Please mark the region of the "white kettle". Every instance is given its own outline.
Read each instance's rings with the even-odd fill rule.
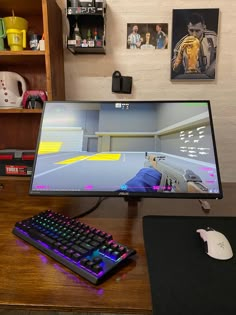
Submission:
[[[13,72],[4,71],[0,71],[0,108],[10,108],[21,107],[21,106],[23,95],[27,88],[25,79],[17,73]],[[19,81],[21,85],[21,89],[19,89]]]

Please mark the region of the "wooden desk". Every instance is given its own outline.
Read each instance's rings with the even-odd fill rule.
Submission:
[[[115,239],[136,249],[138,254],[133,258],[132,263],[122,269],[99,286],[92,285],[69,270],[18,238],[11,233],[15,222],[49,208],[60,211],[70,215],[75,215],[86,210],[96,202],[95,198],[33,197],[28,196],[28,183],[23,181],[19,183],[13,181],[5,185],[11,186],[0,191],[1,212],[0,220],[0,308],[6,311],[20,309],[31,310],[64,311],[102,313],[120,313],[151,314],[151,300],[149,280],[142,233],[142,216],[149,214],[194,215],[205,215],[201,209],[198,200],[144,199],[138,204],[138,209],[134,206],[127,207],[127,203],[119,198],[111,198],[104,201],[97,210],[80,220],[86,223],[102,229],[113,234]],[[224,184],[224,199],[211,201],[212,210],[210,215],[219,215],[232,216],[236,215],[236,196],[235,192],[236,184]]]

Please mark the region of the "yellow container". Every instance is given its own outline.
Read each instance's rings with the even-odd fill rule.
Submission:
[[[11,51],[20,51],[24,49],[22,48],[26,48],[26,31],[25,29],[21,30],[15,29],[7,29],[6,32],[8,44],[9,46]]]
[[[20,17],[12,16],[8,16],[10,17],[5,17],[3,18],[6,30],[9,29],[14,29],[23,30],[27,31],[28,27],[28,21],[25,19]]]
[[[12,16],[8,16],[10,17],[5,17],[3,18],[5,26],[8,44],[10,48],[11,51],[19,51],[24,49],[22,48],[26,48],[26,34],[28,27],[28,21],[25,19],[20,17]]]

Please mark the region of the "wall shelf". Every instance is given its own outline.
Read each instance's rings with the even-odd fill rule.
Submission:
[[[69,35],[67,39],[67,46],[68,50],[74,54],[106,54],[105,48],[106,44],[105,39],[106,13],[106,5],[105,1],[99,1],[99,6],[96,7],[96,0],[94,0],[93,6],[89,7],[70,7],[70,0],[67,0],[67,6],[66,11],[67,17],[69,24],[70,31]],[[78,24],[81,39],[79,43],[75,41],[74,34],[74,29],[77,22],[77,26]],[[91,34],[91,38],[88,38],[88,29]]]
[[[80,47],[76,47],[72,45],[68,45],[68,50],[72,52],[74,54],[105,54],[105,48],[103,47],[83,47],[85,48]]]

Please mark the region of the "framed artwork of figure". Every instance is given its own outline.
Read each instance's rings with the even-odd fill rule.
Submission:
[[[173,12],[171,61],[171,80],[214,80],[216,73],[217,42],[218,38],[218,29],[219,9],[174,9]]]
[[[168,47],[168,24],[166,23],[154,23],[150,24],[140,23],[134,23],[130,24],[127,24],[127,49],[167,49]]]

